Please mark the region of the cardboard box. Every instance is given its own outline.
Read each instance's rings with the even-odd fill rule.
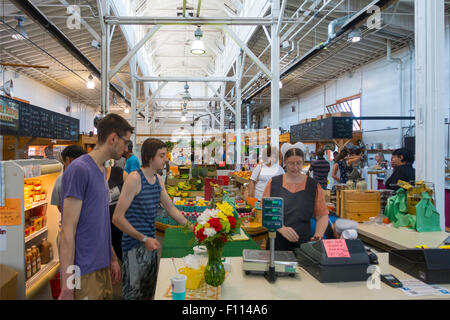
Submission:
[[[11,268],[5,265],[0,265],[0,300],[17,300],[17,282],[18,272]]]
[[[336,112],[338,113],[334,113],[333,112],[332,117],[353,117],[353,113],[351,112]]]

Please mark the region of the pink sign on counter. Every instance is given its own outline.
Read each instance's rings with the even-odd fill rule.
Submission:
[[[328,240],[323,240],[323,242],[326,252],[328,258],[350,258],[350,256],[348,248],[346,244],[345,239],[332,239]]]

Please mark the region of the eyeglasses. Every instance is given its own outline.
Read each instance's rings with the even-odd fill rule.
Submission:
[[[124,138],[118,134],[116,133],[119,138],[124,141],[126,145],[129,145],[131,142],[131,140],[128,140]]]
[[[303,164],[303,162],[299,161],[297,162],[286,162],[286,166],[292,167],[294,166],[301,167]]]

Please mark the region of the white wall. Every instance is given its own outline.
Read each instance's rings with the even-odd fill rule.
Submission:
[[[299,123],[300,120],[313,117],[325,113],[325,106],[332,104],[340,99],[357,94],[361,94],[361,116],[408,116],[411,103],[410,96],[414,99],[414,94],[410,95],[410,89],[414,90],[414,78],[410,68],[410,50],[406,48],[393,53],[392,57],[402,59],[403,64],[401,71],[397,63],[387,61],[385,57],[346,74],[335,80],[330,81],[323,85],[301,94],[294,100],[282,103],[280,107],[280,125],[284,130],[289,130],[291,125]],[[390,144],[389,148],[401,147],[401,121],[384,121],[368,120],[362,122],[364,143],[369,144],[381,142]],[[269,114],[265,114],[263,124],[268,123]],[[394,130],[378,131],[370,131],[388,129],[390,128],[398,128]],[[292,106],[296,106],[295,112],[292,112]],[[412,75],[412,87],[409,86]],[[411,64],[414,68],[414,58]],[[402,80],[400,83],[400,75]]]
[[[28,101],[33,105],[75,118],[80,119],[80,133],[88,133],[94,129],[93,120],[96,113],[95,109],[85,104],[70,102],[70,98],[48,87],[33,79],[17,73],[8,69],[4,74],[2,73],[0,77],[0,84],[1,84],[12,79],[14,87],[13,90],[14,96]],[[66,107],[70,104],[71,106],[71,112],[66,112]]]

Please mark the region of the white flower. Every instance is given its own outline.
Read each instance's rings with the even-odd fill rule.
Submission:
[[[206,224],[210,218],[211,216],[211,214],[209,210],[205,210],[197,219],[197,222],[202,225]]]
[[[216,218],[218,218],[218,214],[220,213],[220,210],[216,209],[211,209],[210,211],[211,217]]]
[[[217,233],[214,228],[205,228],[204,231],[204,235],[205,233],[207,237],[211,237],[215,235]]]

